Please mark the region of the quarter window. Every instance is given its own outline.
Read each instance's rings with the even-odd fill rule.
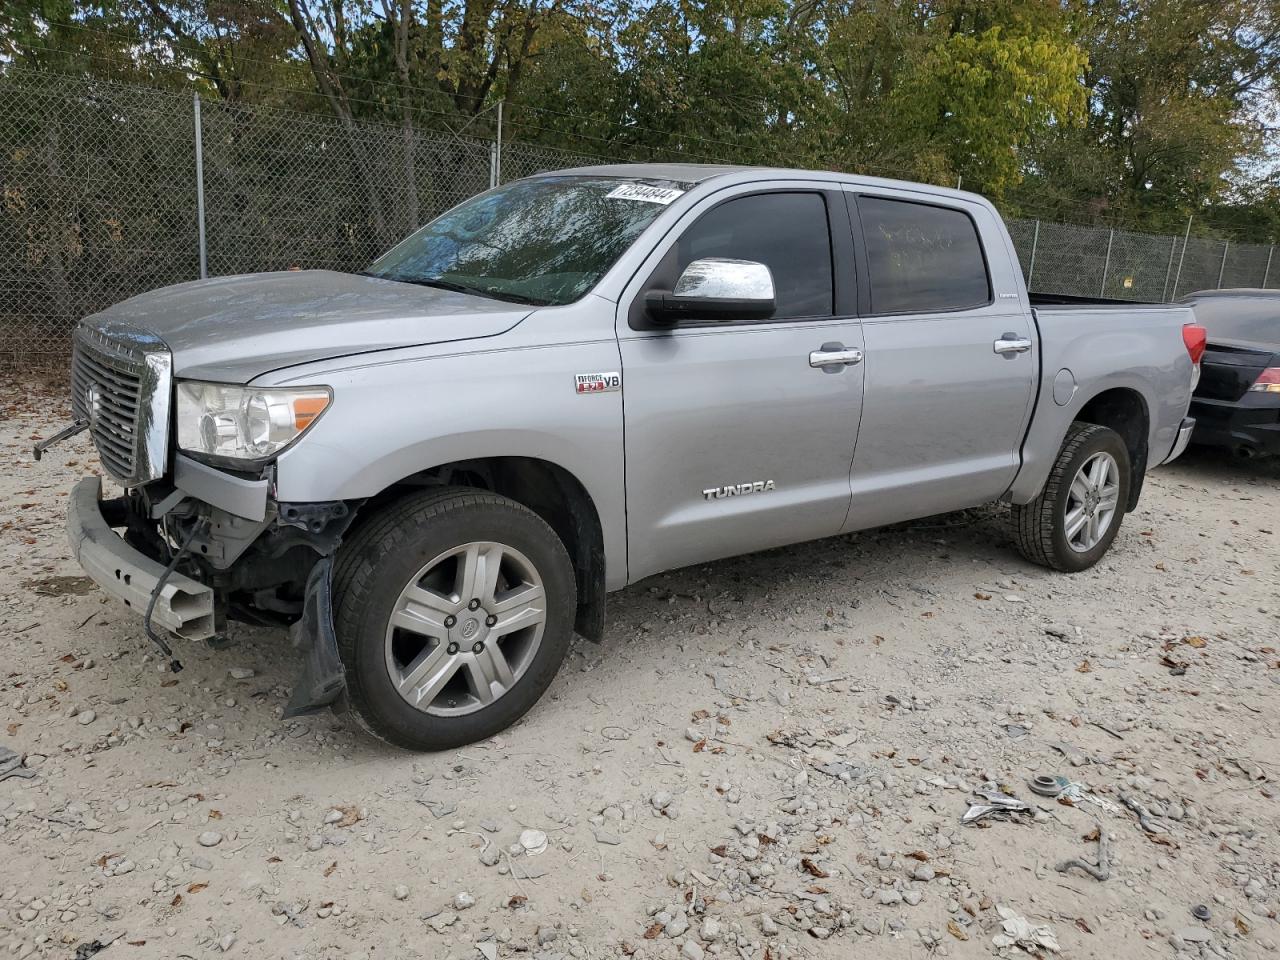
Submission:
[[[984,305],[991,301],[989,277],[975,225],[968,215],[958,210],[918,203],[863,196],[857,199],[868,263],[872,313],[879,314],[957,311]]]
[[[820,193],[780,192],[746,196],[727,201],[711,210],[685,232],[677,244],[678,273],[694,260],[711,257],[749,260],[766,264],[772,273],[777,307],[773,318],[784,319],[831,315],[833,307],[833,277],[830,235],[825,202]]]

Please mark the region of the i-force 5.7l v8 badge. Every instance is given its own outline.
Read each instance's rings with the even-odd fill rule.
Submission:
[[[621,391],[621,375],[619,371],[608,372],[580,374],[575,375],[575,391],[579,394],[589,394]]]

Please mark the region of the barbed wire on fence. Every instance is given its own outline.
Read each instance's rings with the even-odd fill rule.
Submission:
[[[7,65],[0,78],[0,366],[63,362],[67,335],[79,318],[146,290],[200,277],[291,268],[359,269],[423,222],[494,184],[540,172],[619,159],[464,131],[416,129],[408,138],[398,124],[364,120],[347,126],[331,116],[219,101],[115,81],[31,71]],[[1271,246],[1038,220],[1008,221],[1027,284],[1036,292],[1165,302],[1206,287],[1280,285]]]

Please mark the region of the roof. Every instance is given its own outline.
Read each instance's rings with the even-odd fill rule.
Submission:
[[[989,202],[979,195],[947,187],[839,172],[745,165],[678,163],[637,163],[633,164],[610,164],[543,171],[533,176],[542,177],[570,175],[665,181],[681,183],[689,187],[719,178],[746,174],[783,179],[808,179],[873,187],[885,187],[908,190],[936,197],[948,197],[977,201],[990,207]]]
[[[671,181],[691,184],[698,183],[717,177],[759,168],[739,165],[680,163],[636,163],[632,164],[609,164],[553,170],[540,172],[537,176],[560,176],[565,175],[615,177]]]

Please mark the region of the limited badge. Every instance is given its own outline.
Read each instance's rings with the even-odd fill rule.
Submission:
[[[621,373],[616,372],[592,373],[575,375],[575,391],[579,394],[591,394],[621,391]]]

